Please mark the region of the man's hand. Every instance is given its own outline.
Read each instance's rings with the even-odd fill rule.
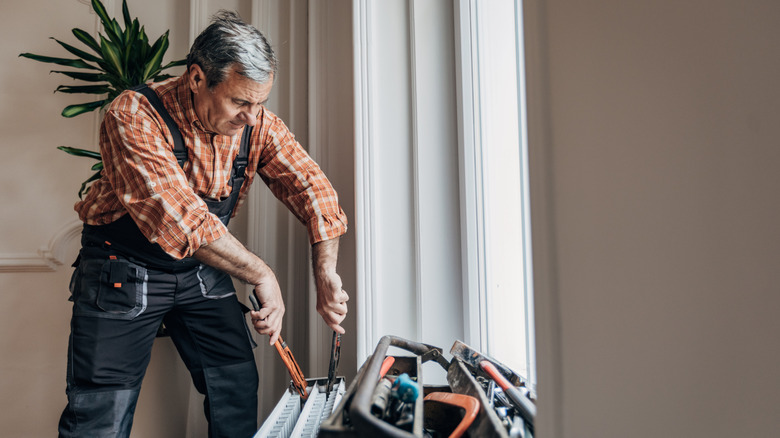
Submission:
[[[340,324],[345,319],[348,309],[346,304],[349,299],[348,295],[342,288],[342,282],[340,277],[336,272],[336,268],[338,252],[338,238],[316,243],[313,247],[313,264],[315,281],[317,292],[317,300],[316,309],[328,326],[333,330],[341,334],[346,332]]]
[[[280,289],[275,277],[269,280],[256,285],[253,292],[257,298],[261,308],[259,311],[251,311],[250,314],[254,328],[258,333],[270,335],[270,345],[275,344],[280,335],[285,308]]]
[[[349,296],[342,288],[342,282],[340,276],[334,271],[330,273],[323,272],[315,277],[317,292],[317,300],[316,309],[328,326],[335,331],[344,335],[345,331],[340,325],[345,318],[348,310],[346,302],[349,300]]]

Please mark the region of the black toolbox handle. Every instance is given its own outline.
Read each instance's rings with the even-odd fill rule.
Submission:
[[[373,354],[367,363],[358,383],[357,388],[349,408],[349,415],[356,429],[364,433],[375,433],[379,436],[405,438],[415,437],[415,435],[377,418],[370,413],[371,399],[375,385],[369,382],[379,382],[379,372],[389,346],[399,347],[420,356],[426,356],[428,360],[433,359],[440,363],[446,369],[442,356],[442,352],[440,348],[394,336],[382,336]],[[415,419],[415,421],[422,421],[422,419]]]

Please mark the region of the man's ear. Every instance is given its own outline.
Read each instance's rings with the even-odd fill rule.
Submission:
[[[193,93],[197,94],[201,91],[207,89],[206,82],[206,78],[205,74],[199,65],[193,64],[188,68],[189,76],[189,85]]]

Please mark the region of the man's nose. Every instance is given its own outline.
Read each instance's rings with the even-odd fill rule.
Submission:
[[[252,126],[256,125],[257,121],[257,116],[251,112],[249,111],[242,111],[240,114],[240,118],[242,122],[243,122],[247,125]]]

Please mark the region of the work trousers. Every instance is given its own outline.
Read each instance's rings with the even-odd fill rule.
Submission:
[[[68,354],[67,383],[68,404],[60,418],[59,437],[129,437],[137,399],[157,332],[163,322],[189,372],[197,390],[205,395],[204,410],[209,423],[209,438],[249,438],[256,432],[258,376],[252,350],[255,346],[229,276],[204,264],[176,273],[153,269],[102,248],[83,248],[71,282],[73,309]]]

